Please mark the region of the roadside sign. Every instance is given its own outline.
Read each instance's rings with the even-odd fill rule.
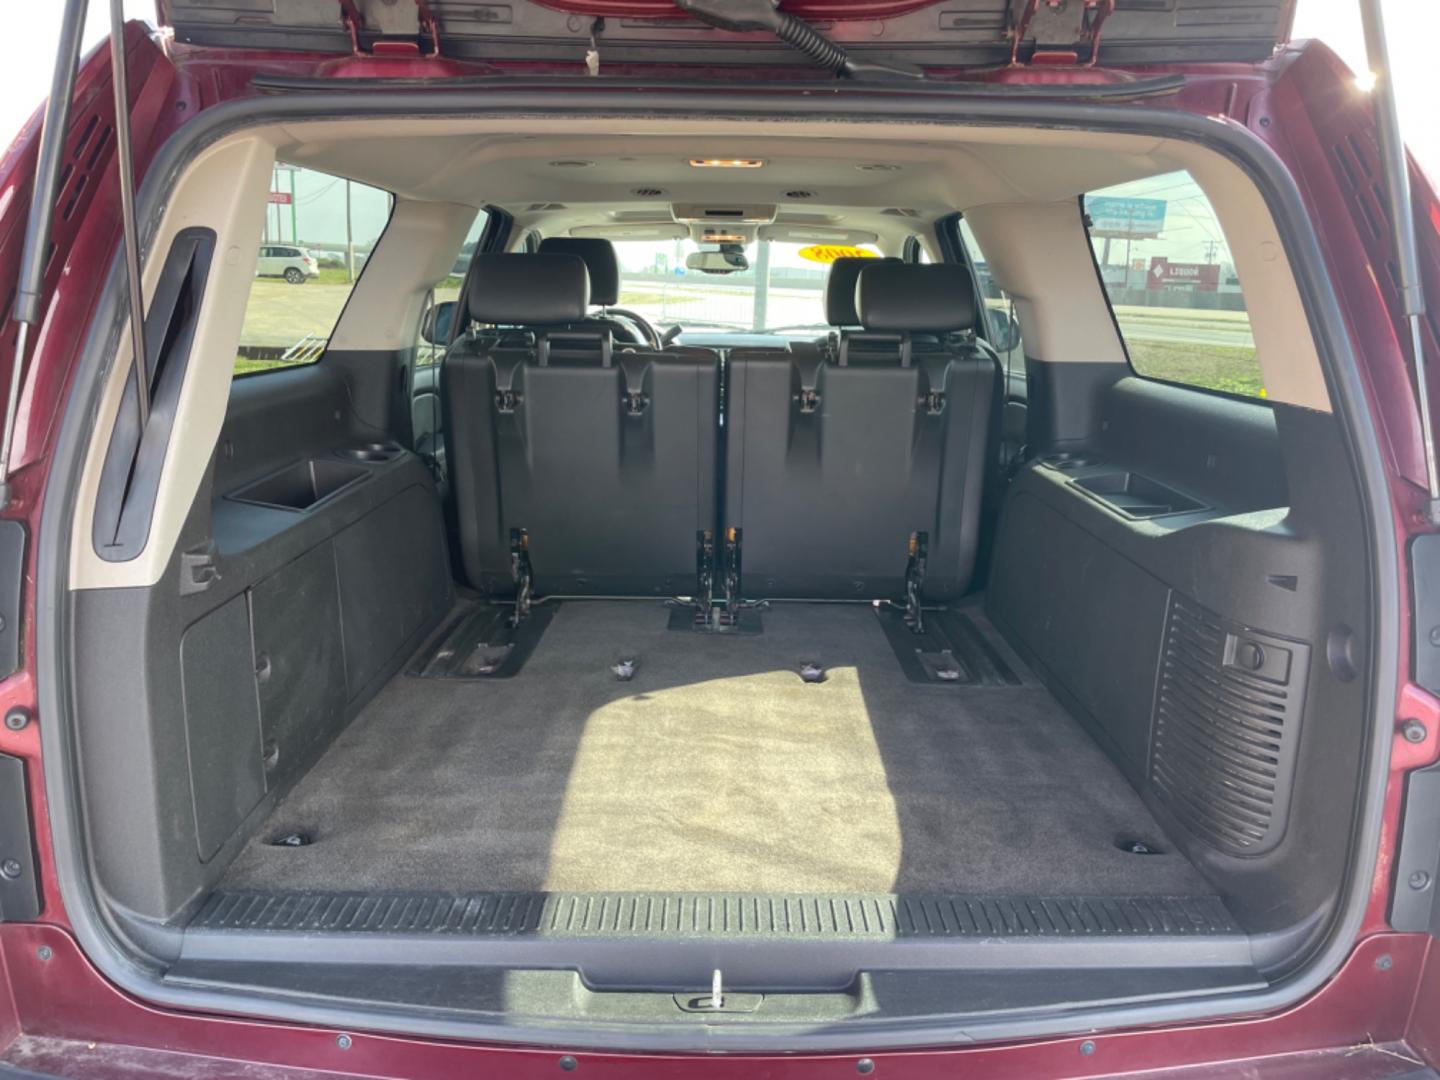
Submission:
[[[830,264],[840,258],[848,257],[871,258],[877,257],[875,253],[866,249],[847,245],[821,244],[804,247],[797,253],[799,257],[808,261],[825,264]]]
[[[272,191],[268,194],[268,203],[275,205],[292,205],[292,193]]]
[[[1100,238],[1124,238],[1137,239],[1157,237],[1164,228],[1167,200],[1158,199],[1103,196],[1094,196],[1085,198],[1085,211],[1091,219],[1091,235]]]
[[[1218,292],[1221,267],[1217,264],[1187,263],[1174,263],[1162,256],[1152,257],[1146,280],[1146,289],[1184,288],[1197,292]]]

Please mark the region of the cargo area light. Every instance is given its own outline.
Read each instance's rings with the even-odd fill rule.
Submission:
[[[742,158],[694,158],[689,160],[690,166],[698,168],[719,168],[752,169],[763,167],[764,163],[762,159]]]

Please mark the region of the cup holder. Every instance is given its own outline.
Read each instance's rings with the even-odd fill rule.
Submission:
[[[1074,452],[1061,452],[1047,455],[1041,458],[1041,463],[1053,469],[1061,471],[1069,471],[1102,463],[1102,459],[1089,453],[1076,451]]]
[[[338,456],[348,460],[372,464],[385,463],[396,459],[404,452],[401,446],[392,442],[373,442],[345,448],[335,451]]]

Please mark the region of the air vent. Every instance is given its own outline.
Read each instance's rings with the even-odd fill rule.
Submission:
[[[542,202],[530,204],[527,208],[527,212],[555,211],[566,209],[565,204],[556,202]]]
[[[888,208],[881,211],[882,214],[892,216],[907,218],[918,218],[921,216],[919,211],[909,208]]]
[[[594,164],[593,161],[577,159],[563,159],[549,162],[549,166],[553,168],[574,169],[578,169],[590,167]]]
[[[637,197],[646,198],[651,198],[663,196],[666,192],[662,189],[657,187],[638,187],[630,190],[630,194]]]
[[[814,197],[814,192],[802,189],[796,189],[784,192],[784,197],[791,200],[806,200]]]
[[[1231,623],[1172,592],[1153,715],[1149,769],[1150,787],[1187,831],[1219,850],[1233,855],[1256,855],[1272,849],[1284,834],[1311,647]]]
[[[856,164],[855,168],[860,171],[865,172],[890,172],[899,171],[900,166],[889,163],[872,162]]]

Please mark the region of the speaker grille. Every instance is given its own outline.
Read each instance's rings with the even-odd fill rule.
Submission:
[[[1258,855],[1274,847],[1284,833],[1309,660],[1309,645],[1230,623],[1187,599],[1171,593],[1153,715],[1149,775],[1152,791],[1186,830],[1218,849],[1236,855]]]

